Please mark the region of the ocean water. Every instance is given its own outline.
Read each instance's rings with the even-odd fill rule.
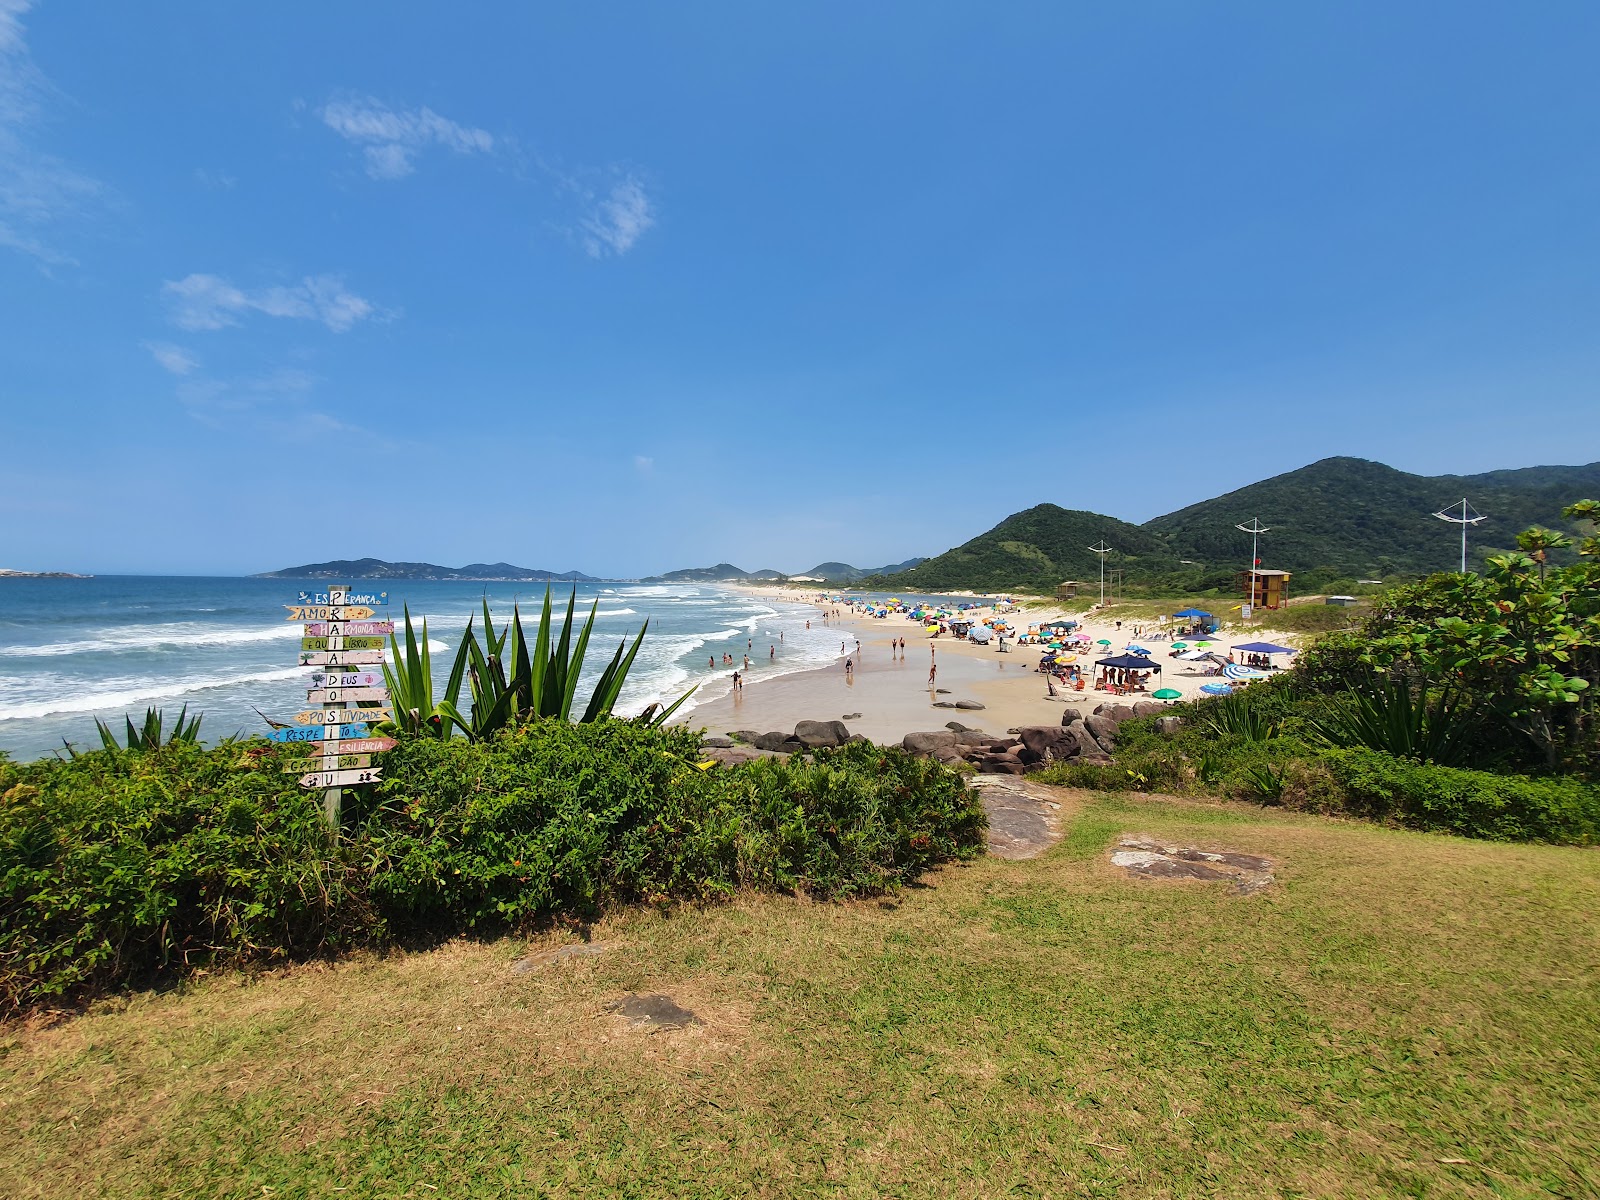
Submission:
[[[204,740],[267,728],[255,709],[282,721],[305,706],[310,669],[295,665],[302,625],[284,620],[301,591],[326,590],[326,582],[232,578],[99,577],[91,579],[0,579],[0,751],[26,760],[61,749],[63,739],[80,748],[99,746],[94,718],[112,721],[120,733],[125,712],[139,721],[148,706],[164,709],[169,725],[183,705],[203,713]],[[690,705],[728,693],[732,669],[719,665],[723,652],[753,660],[749,683],[837,661],[842,633],[821,624],[811,605],[735,594],[710,586],[603,583],[577,586],[580,619],[598,601],[598,614],[578,695],[582,699],[623,638],[631,638],[648,618],[649,628],[618,708],[632,714],[653,701],[669,702],[696,685]],[[533,637],[544,595],[542,584],[351,581],[357,591],[388,590],[389,604],[374,616],[400,619],[407,604],[419,629],[426,616],[437,687],[442,687],[469,616],[479,616],[485,596],[498,625],[520,603],[526,632]],[[553,585],[557,627],[572,585]]]

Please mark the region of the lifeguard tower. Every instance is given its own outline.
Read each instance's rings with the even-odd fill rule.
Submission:
[[[1290,572],[1279,570],[1258,570],[1241,572],[1240,577],[1241,589],[1245,597],[1245,602],[1257,609],[1277,610],[1287,601]]]
[[[1078,598],[1078,590],[1083,584],[1078,581],[1064,581],[1058,585],[1055,591],[1055,598],[1059,600],[1072,600]]]

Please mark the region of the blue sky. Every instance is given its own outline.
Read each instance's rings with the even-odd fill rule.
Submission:
[[[1425,474],[1600,459],[1600,71],[1600,7],[1592,3],[671,5],[32,4],[0,0],[0,565],[112,572],[239,573],[356,554],[457,564],[480,559],[625,576],[718,561],[799,571],[824,558],[869,565],[945,550],[1015,510],[1046,500],[1139,520],[1331,454],[1361,455]]]

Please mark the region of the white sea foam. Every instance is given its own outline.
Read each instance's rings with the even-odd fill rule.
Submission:
[[[20,658],[47,657],[93,653],[124,653],[163,648],[240,645],[298,639],[304,634],[299,624],[244,630],[187,623],[176,623],[162,626],[135,626],[121,630],[108,630],[94,638],[37,645],[0,646],[0,657]]]
[[[253,684],[285,681],[306,676],[301,668],[287,668],[225,676],[205,677],[186,681],[152,679],[102,680],[100,690],[86,691],[20,703],[7,703],[0,711],[0,721],[35,718],[55,715],[120,709],[152,701],[184,697],[197,692],[226,687],[246,687]]]

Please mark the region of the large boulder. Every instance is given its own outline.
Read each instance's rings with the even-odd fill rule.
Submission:
[[[963,699],[956,702],[955,707],[960,710],[982,710],[986,708],[986,705],[979,701]]]
[[[737,730],[735,731],[728,731],[727,736],[736,742],[746,744],[753,744],[760,735],[759,731],[753,730]]]
[[[1103,750],[1109,751],[1116,745],[1118,722],[1108,715],[1092,714],[1083,722],[1088,731]]]
[[[994,740],[990,735],[978,731],[968,730],[963,730],[955,733],[957,744],[968,746],[986,746]]]
[[[1061,726],[1030,726],[1021,728],[1019,734],[1022,746],[1028,751],[1027,760],[1031,762],[1045,762],[1065,759],[1078,753],[1078,742],[1067,729]]]
[[[707,748],[731,748],[736,744],[732,738],[719,736],[704,736],[701,740],[702,747]]]
[[[1171,738],[1176,736],[1183,724],[1183,719],[1175,715],[1168,715],[1157,719],[1156,726],[1158,732],[1164,737]]]
[[[953,748],[956,744],[956,734],[947,730],[925,732],[915,732],[906,734],[902,740],[902,747],[911,754],[930,755],[933,751],[942,747]]]
[[[850,732],[842,721],[820,721],[802,720],[796,724],[793,736],[803,745],[809,749],[836,747],[845,743],[850,736]]]
[[[957,707],[956,703],[949,701],[935,701],[932,706],[943,709],[953,709]]]
[[[785,744],[789,739],[790,735],[780,731],[771,731],[757,735],[752,741],[752,744],[758,749],[772,751],[784,750]]]
[[[968,727],[957,721],[950,721],[945,724],[945,728],[959,734],[968,731]]]
[[[1081,710],[1077,708],[1068,706],[1063,712],[1061,723],[1062,726],[1067,726],[1083,720],[1083,714]]]
[[[1065,727],[1065,731],[1077,744],[1077,757],[1082,761],[1106,761],[1106,756],[1103,749],[1095,739],[1084,722],[1078,722]]]
[[[1154,715],[1164,711],[1165,705],[1158,701],[1149,700],[1136,702],[1132,707],[1136,716],[1141,717]]]

